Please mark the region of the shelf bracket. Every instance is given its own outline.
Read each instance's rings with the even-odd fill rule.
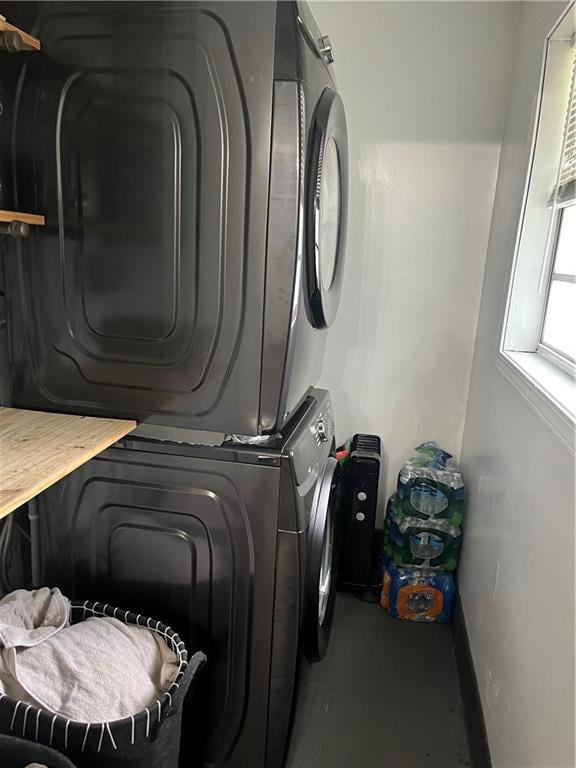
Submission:
[[[39,51],[41,48],[41,41],[6,21],[5,17],[0,16],[0,49],[8,52],[15,53],[27,51]]]
[[[30,226],[45,226],[45,217],[41,215],[17,212],[13,211],[0,210],[0,235],[7,235],[17,239],[27,237],[30,231]]]

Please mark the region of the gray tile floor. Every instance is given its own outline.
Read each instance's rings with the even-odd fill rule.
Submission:
[[[470,764],[454,657],[450,626],[435,624],[426,625],[392,619],[379,605],[366,603],[353,596],[342,594],[338,598],[331,643],[325,660],[304,670],[287,768],[461,768]]]

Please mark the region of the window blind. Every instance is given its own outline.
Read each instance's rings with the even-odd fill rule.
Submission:
[[[553,194],[553,199],[556,205],[565,205],[576,200],[576,53],[572,63],[572,73],[570,94],[564,131],[563,145],[557,186]]]

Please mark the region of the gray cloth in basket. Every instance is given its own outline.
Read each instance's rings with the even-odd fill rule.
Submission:
[[[0,602],[0,648],[15,648],[35,646],[47,639],[68,624],[69,620],[70,601],[62,595],[59,589],[43,588],[35,591],[17,590],[5,596]]]
[[[30,592],[20,589],[0,601],[0,693],[69,719],[89,723],[99,723],[120,719],[140,712],[157,700],[172,683],[178,672],[177,657],[159,635],[145,628],[128,624],[111,617],[93,617],[73,625],[69,625],[69,601],[56,589],[43,588]]]

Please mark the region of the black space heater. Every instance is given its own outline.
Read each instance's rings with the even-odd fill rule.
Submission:
[[[375,528],[381,458],[381,449],[380,438],[374,435],[356,434],[353,438],[345,474],[345,496],[343,508],[344,522],[344,536],[339,575],[340,588],[347,590],[363,591],[371,587],[374,559]]]

